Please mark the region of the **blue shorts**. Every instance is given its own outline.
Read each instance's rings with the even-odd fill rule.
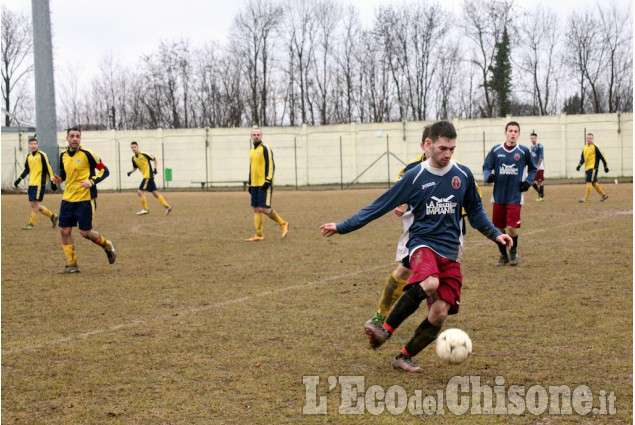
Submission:
[[[62,200],[60,208],[58,225],[60,228],[67,227],[73,227],[78,226],[80,230],[88,231],[92,229],[92,225],[94,210],[93,201],[67,202],[69,201]]]
[[[271,208],[271,202],[273,189],[271,185],[267,190],[263,190],[262,186],[250,186],[251,198],[251,207]]]
[[[139,187],[139,190],[150,192],[157,191],[157,188],[155,182],[153,178],[146,179],[144,178],[141,183]]]
[[[597,182],[598,169],[594,168],[592,169],[586,170],[585,173],[586,182],[589,183],[593,183]]]
[[[45,187],[46,186],[43,185],[39,186],[29,186],[28,189],[28,193],[29,201],[34,201],[41,202],[43,199],[45,191]]]

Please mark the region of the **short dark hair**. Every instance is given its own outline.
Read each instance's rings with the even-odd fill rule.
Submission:
[[[32,137],[31,135],[28,140],[29,142],[34,141],[38,142],[37,136],[35,133]]]
[[[422,142],[425,142],[426,138],[428,138],[430,133],[430,129],[431,125],[429,124],[424,127],[422,135]]]
[[[511,121],[506,124],[505,131],[507,131],[508,127],[511,126],[517,126],[519,129],[520,131],[520,126],[518,122],[514,121]]]
[[[533,131],[532,132],[530,135],[531,136],[536,136],[537,138],[537,134]]]
[[[438,121],[431,125],[429,131],[429,137],[434,143],[440,138],[457,139],[457,134],[453,124],[447,121]]]
[[[67,128],[66,132],[67,136],[68,136],[71,131],[76,131],[80,133],[81,135],[81,131],[79,127],[76,126],[74,127]]]
[[[131,144],[132,145],[137,145],[138,147],[138,143],[136,141],[132,141]]]

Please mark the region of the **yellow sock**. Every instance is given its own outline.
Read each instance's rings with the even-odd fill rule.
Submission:
[[[263,234],[263,222],[264,216],[263,218],[263,213],[254,213],[254,222],[256,230],[256,235],[258,236],[262,236]]]
[[[74,244],[65,245],[63,244],[62,246],[66,257],[68,265],[73,266],[77,266],[77,257],[76,257]]]
[[[399,299],[403,293],[403,289],[407,282],[406,280],[397,279],[394,275],[394,273],[391,273],[382,292],[377,313],[383,316],[387,316],[395,302]]]
[[[148,210],[148,205],[147,200],[145,196],[141,196],[140,198],[141,204],[142,202],[142,207],[144,210]]]
[[[268,215],[268,217],[274,221],[275,221],[281,226],[285,224],[286,223],[273,209]]]
[[[591,183],[587,183],[586,185],[585,194],[584,198],[587,199],[589,198],[591,191],[592,187],[593,187]]]
[[[157,199],[165,208],[169,208],[169,205],[165,200],[162,195],[159,195],[157,198]]]
[[[51,217],[53,213],[45,207],[41,206],[40,207],[40,213],[50,218]]]
[[[604,190],[603,190],[599,184],[600,183],[595,182],[594,184],[593,182],[593,186],[600,195],[603,196],[606,194]]]
[[[30,214],[29,224],[33,226],[35,225],[37,218],[37,213],[36,213],[32,211]]]
[[[101,235],[99,235],[97,239],[93,241],[96,244],[100,246],[105,249],[109,249],[110,247],[110,245],[108,241]]]

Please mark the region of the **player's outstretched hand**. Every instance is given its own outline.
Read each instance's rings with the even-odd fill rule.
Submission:
[[[605,174],[606,173],[610,172],[609,171],[609,168],[608,167],[604,167]]]
[[[53,175],[51,178],[51,182],[57,184],[61,183],[62,179],[57,175]]]
[[[21,180],[22,179],[18,179],[14,181],[13,185],[17,188]]]
[[[327,223],[320,226],[321,234],[324,236],[329,237],[333,235],[338,233],[336,226],[336,223]]]
[[[53,192],[57,191],[57,187],[58,188],[56,184],[52,182],[51,183],[51,189]]]
[[[132,172],[130,171],[128,172],[127,173],[128,178],[130,176]]]
[[[492,174],[489,175],[487,179],[487,183],[493,183],[495,180],[496,179],[496,175],[492,173]]]
[[[531,186],[530,184],[525,181],[524,181],[520,183],[520,191],[522,192],[526,192]]]
[[[154,174],[155,176],[158,172],[156,168],[155,168],[153,172],[154,172]]]
[[[504,245],[508,248],[512,248],[513,246],[513,240],[510,236],[506,234],[502,234],[496,238],[496,241]]]
[[[579,164],[576,168],[577,171],[579,171],[581,167],[581,164]]]

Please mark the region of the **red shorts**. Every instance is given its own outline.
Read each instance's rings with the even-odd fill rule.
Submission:
[[[436,292],[427,298],[428,308],[436,301],[440,299],[450,304],[449,314],[457,314],[460,306],[460,295],[462,283],[462,277],[459,263],[438,255],[432,250],[426,247],[422,247],[417,249],[410,258],[411,269],[413,273],[408,282],[408,286],[422,281],[431,276],[436,276],[439,280],[439,286]]]
[[[544,182],[544,170],[538,170],[534,179],[535,182],[540,183]]]
[[[495,227],[499,229],[504,229],[505,227],[520,228],[521,226],[521,216],[520,218],[521,205],[515,204],[503,204],[493,203],[493,212],[492,221]]]

